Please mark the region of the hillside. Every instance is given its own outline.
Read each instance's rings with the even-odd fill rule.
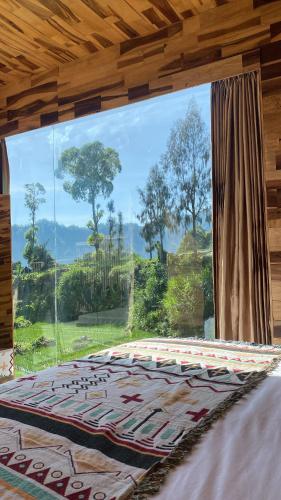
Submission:
[[[38,237],[39,243],[44,244],[57,262],[64,263],[69,263],[80,257],[91,249],[87,243],[87,239],[91,232],[86,228],[74,225],[68,226],[44,219],[37,222],[38,229]],[[148,256],[145,250],[145,242],[140,234],[141,227],[135,223],[124,223],[124,244],[126,249],[143,257]],[[12,254],[13,262],[21,261],[24,265],[24,260],[22,256],[25,244],[25,240],[24,236],[29,226],[12,225]],[[183,236],[183,232],[176,233],[167,232],[164,242],[165,250],[169,252],[176,252],[179,246]],[[108,232],[106,224],[100,224],[100,232],[107,236]],[[204,229],[209,230],[210,226],[206,223]]]
[[[37,223],[39,229],[38,234],[39,243],[46,245],[51,254],[56,257],[57,261],[67,263],[71,262],[85,253],[89,248],[87,244],[87,239],[91,232],[86,228],[75,226],[76,225],[67,226],[43,219]],[[145,243],[140,235],[140,227],[136,224],[124,224],[124,238],[126,248],[136,252],[141,256],[145,256]],[[25,244],[25,240],[24,235],[29,226],[12,225],[12,252],[13,262],[19,261],[24,262],[22,255]],[[101,224],[100,229],[101,233],[108,234],[105,224]]]

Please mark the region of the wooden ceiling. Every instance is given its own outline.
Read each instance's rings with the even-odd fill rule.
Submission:
[[[26,76],[39,74],[58,65],[78,60],[103,49],[126,41],[152,34],[159,30],[222,4],[229,3],[234,0],[0,0],[0,85],[5,85]]]

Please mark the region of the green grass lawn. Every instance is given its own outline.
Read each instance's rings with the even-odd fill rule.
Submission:
[[[131,341],[155,336],[154,334],[142,331],[135,331],[131,333],[126,332],[125,327],[111,324],[85,327],[77,327],[74,321],[70,323],[51,324],[45,323],[37,323],[29,327],[15,330],[15,344],[22,348],[23,354],[15,354],[15,362],[16,376],[46,368],[68,360],[77,359],[86,355],[112,346]],[[32,343],[42,336],[53,343],[47,347],[32,348]]]

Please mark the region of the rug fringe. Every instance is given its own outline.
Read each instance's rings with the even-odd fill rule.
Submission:
[[[266,369],[260,372],[253,373],[252,379],[247,383],[232,394],[207,416],[203,419],[201,423],[187,433],[172,453],[161,462],[153,466],[127,498],[127,500],[145,500],[149,497],[157,493],[166,478],[169,471],[179,465],[183,460],[199,442],[205,432],[210,429],[214,422],[218,420],[223,415],[238,401],[254,389],[277,367],[281,360],[281,356],[277,356]]]

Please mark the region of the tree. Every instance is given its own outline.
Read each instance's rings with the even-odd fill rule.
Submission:
[[[172,207],[171,194],[170,190],[165,181],[164,171],[157,164],[151,168],[144,190],[140,189],[138,191],[140,197],[140,201],[143,208],[138,218],[143,225],[142,234],[148,245],[150,256],[152,256],[152,248],[158,247],[159,259],[162,263],[164,260],[164,236],[166,227],[169,227],[170,213]],[[157,235],[159,239],[155,245],[154,240]]]
[[[25,191],[25,205],[29,212],[30,217],[31,221],[30,234],[30,241],[33,248],[36,241],[36,234],[38,230],[36,226],[36,214],[38,210],[40,205],[46,202],[44,196],[46,193],[45,189],[42,184],[38,183],[25,184],[26,193]]]
[[[45,271],[49,269],[53,266],[55,262],[51,255],[48,251],[45,244],[36,244],[34,248],[33,257],[33,261],[32,266],[35,262],[38,263],[38,270],[43,271]]]
[[[202,223],[203,216],[209,221],[211,216],[210,199],[211,180],[209,160],[210,152],[210,141],[207,129],[195,100],[190,100],[185,117],[177,122],[170,134],[167,146],[167,150],[163,156],[162,161],[165,171],[170,174],[172,190],[176,201],[174,215],[174,219],[177,224],[182,224],[186,234],[191,224],[193,238],[196,238],[197,226]]]
[[[153,222],[149,217],[150,214],[146,214],[147,218],[147,222],[143,223],[143,225],[141,229],[141,235],[145,241],[146,245],[145,249],[149,254],[150,259],[154,258],[153,257],[153,252],[155,249],[156,245],[154,239],[155,235],[155,231],[154,227]],[[143,216],[141,219],[140,217],[141,222],[144,222],[145,218]]]
[[[46,192],[42,184],[38,183],[25,184],[26,193],[25,191],[25,205],[29,212],[31,226],[25,234],[26,243],[23,256],[28,262],[29,266],[31,266],[35,259],[35,251],[37,240],[37,236],[38,228],[36,225],[36,218],[37,212],[41,204],[46,202],[44,196]]]
[[[123,215],[121,211],[119,211],[117,215],[118,219],[117,236],[117,249],[118,255],[119,257],[122,253],[124,249],[124,230],[123,219]]]
[[[100,197],[109,198],[113,190],[113,181],[115,177],[121,170],[121,166],[118,153],[114,149],[104,147],[100,141],[85,144],[80,148],[72,147],[64,151],[61,156],[58,169],[56,171],[56,176],[62,179],[66,178],[63,186],[65,191],[71,195],[75,201],[86,201],[91,205],[92,211],[92,220],[89,221],[87,226],[92,232],[89,241],[95,248],[98,252],[103,235],[99,234],[99,224],[104,214],[98,201]]]
[[[110,200],[107,205],[108,211],[109,211],[109,215],[107,220],[108,228],[109,239],[109,243],[108,248],[109,246],[109,252],[111,252],[114,246],[114,238],[116,234],[116,220],[114,216],[115,209],[113,200]]]

